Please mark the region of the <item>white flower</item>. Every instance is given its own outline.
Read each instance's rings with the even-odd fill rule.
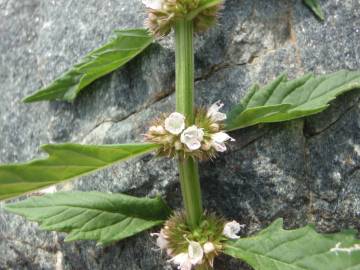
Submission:
[[[198,242],[192,241],[189,242],[188,251],[188,255],[190,260],[193,266],[194,265],[201,264],[203,259],[204,253],[204,252],[201,245]]]
[[[223,235],[230,239],[238,239],[241,237],[237,235],[240,231],[241,229],[245,227],[245,225],[241,225],[237,222],[236,221],[232,221],[225,224],[223,231]]]
[[[165,231],[161,230],[160,233],[153,233],[149,235],[154,236],[158,237],[157,238],[156,242],[157,246],[161,249],[159,250],[164,250],[168,248],[168,244],[169,244],[166,238],[167,238],[167,237],[164,232]]]
[[[203,246],[203,251],[204,249],[205,254],[207,254],[211,253],[215,251],[215,247],[214,244],[210,242],[206,242]]]
[[[185,116],[179,113],[175,112],[171,114],[165,119],[165,129],[172,134],[177,135],[179,135],[185,128]]]
[[[143,0],[142,2],[146,7],[151,9],[158,10],[162,9],[163,1],[164,0]]]
[[[203,139],[204,134],[203,130],[194,125],[185,130],[181,135],[180,141],[184,144],[192,151],[199,149],[201,147],[201,143]]]
[[[195,265],[201,264],[203,262],[204,252],[201,246],[198,242],[193,241],[189,241],[188,252],[189,253],[181,253],[177,255],[168,261],[178,265],[178,269],[183,270],[191,270],[192,266]]]
[[[185,252],[177,255],[168,261],[169,262],[171,262],[177,265],[179,270],[191,270],[192,266],[192,264],[189,257],[188,253],[186,253]]]
[[[220,102],[222,101],[218,101],[215,103],[208,109],[207,116],[211,118],[212,121],[217,122],[226,120],[226,114],[219,112],[219,111],[224,105],[224,104]]]
[[[225,142],[229,140],[231,141],[235,141],[235,139],[234,139],[227,134],[228,133],[222,132],[218,132],[216,133],[211,135],[212,141],[212,145],[215,149],[216,151],[221,152],[225,152],[227,149],[225,143]]]

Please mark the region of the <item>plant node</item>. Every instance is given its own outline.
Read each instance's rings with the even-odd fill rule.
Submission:
[[[178,20],[188,19],[193,20],[195,32],[201,32],[205,31],[212,26],[216,24],[219,12],[223,7],[223,2],[206,7],[204,1],[198,0],[143,0],[144,5],[147,7],[148,17],[145,22],[145,26],[157,37],[162,37],[167,35]]]
[[[216,102],[207,110],[204,108],[200,108],[196,110],[194,125],[189,125],[186,120],[185,116],[179,113],[175,112],[168,115],[164,114],[153,121],[152,125],[145,135],[145,139],[150,142],[158,144],[162,146],[158,151],[159,155],[163,156],[174,157],[177,153],[180,158],[192,157],[201,161],[215,158],[218,152],[224,152],[228,149],[226,145],[228,141],[234,141],[234,139],[224,132],[224,125],[223,123],[226,118],[225,114],[218,111],[224,106],[221,102]]]
[[[190,270],[194,267],[205,269],[209,269],[213,268],[213,264],[215,257],[219,255],[223,248],[223,242],[228,240],[230,227],[234,228],[235,222],[238,228],[236,231],[236,235],[244,225],[239,225],[236,221],[228,222],[225,219],[214,214],[209,214],[205,213],[202,217],[200,224],[196,229],[191,229],[186,222],[186,217],[184,212],[177,212],[167,220],[164,226],[159,233],[151,234],[157,237],[157,245],[160,250],[166,251],[167,255],[171,257],[171,259],[167,261],[178,265],[178,269],[183,270]],[[235,231],[230,232],[237,237],[234,233]]]

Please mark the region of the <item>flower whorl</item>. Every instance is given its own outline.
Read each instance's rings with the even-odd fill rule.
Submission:
[[[174,157],[177,153],[181,157],[187,158],[186,157],[191,156],[199,160],[206,160],[214,158],[218,152],[224,152],[228,149],[226,145],[228,141],[234,141],[234,139],[224,132],[224,125],[223,123],[226,119],[226,114],[222,113],[219,111],[224,105],[220,102],[215,102],[208,110],[201,108],[196,111],[195,122],[193,125],[187,126],[185,116],[177,112],[172,113],[169,115],[164,115],[154,121],[153,124],[145,135],[146,140],[153,143],[159,144],[162,146],[159,150],[158,154],[163,156]]]
[[[222,2],[209,6],[205,6],[207,3],[203,0],[143,0],[143,4],[147,7],[148,17],[145,22],[145,26],[157,37],[162,37],[167,35],[178,20],[185,19],[193,20],[195,33],[205,31],[210,27],[216,24],[219,12],[223,6]]]

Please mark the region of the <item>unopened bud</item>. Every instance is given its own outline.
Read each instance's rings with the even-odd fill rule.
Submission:
[[[180,141],[176,141],[174,147],[175,145],[175,149],[178,151],[183,149],[183,146],[181,142]]]
[[[207,142],[206,142],[202,144],[201,149],[205,151],[209,151],[211,149],[212,145],[211,143]]]
[[[215,132],[218,132],[220,129],[220,127],[218,123],[212,123],[210,126],[211,132],[217,133]]]
[[[215,248],[214,244],[210,242],[206,242],[203,246],[203,249],[206,255],[207,254],[214,252],[216,248]]]

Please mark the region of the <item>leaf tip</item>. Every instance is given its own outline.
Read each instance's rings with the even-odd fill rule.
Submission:
[[[34,97],[34,95],[31,95],[27,96],[21,100],[23,103],[30,103],[35,102]]]

